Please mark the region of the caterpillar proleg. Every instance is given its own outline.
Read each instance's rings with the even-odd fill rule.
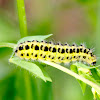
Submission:
[[[32,40],[34,41],[28,41],[21,43],[16,47],[15,52],[15,56],[19,57],[23,59],[30,60],[28,59],[35,60],[42,60],[51,61],[57,63],[63,63],[67,64],[71,62],[78,61],[84,62],[90,65],[95,65],[96,63],[96,57],[93,53],[92,50],[87,48],[83,45],[77,46],[74,44],[70,46],[69,44],[64,44],[64,45],[59,43],[55,44],[52,42],[48,42],[42,41],[40,42],[36,40]]]

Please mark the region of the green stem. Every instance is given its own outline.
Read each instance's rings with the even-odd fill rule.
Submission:
[[[0,47],[6,47],[15,48],[13,47],[17,44],[11,43],[0,43]]]
[[[20,31],[21,37],[23,37],[27,36],[27,26],[26,15],[25,11],[24,0],[17,0],[17,5],[18,11],[19,21]]]
[[[25,70],[23,74],[25,76],[24,80],[26,89],[26,100],[32,100],[32,93],[31,82],[29,76],[29,74],[26,74]]]
[[[17,0],[18,13],[19,19],[20,30],[21,38],[27,36],[27,25],[26,16],[25,9],[24,0]],[[29,76],[26,75],[25,71],[24,71],[23,75],[25,78],[25,82],[26,92],[26,100],[27,100],[27,99],[32,100],[32,94],[30,84]]]
[[[55,63],[41,60],[41,62],[45,63],[49,65],[62,71],[76,78],[77,79],[78,79],[89,85],[97,90],[98,93],[100,93],[100,86],[99,86],[92,82],[87,79],[86,79],[83,77],[77,74],[66,68],[62,66]]]

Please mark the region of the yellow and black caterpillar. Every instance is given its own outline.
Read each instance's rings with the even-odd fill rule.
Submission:
[[[29,59],[34,60],[42,60],[51,61],[57,63],[65,63],[65,64],[76,61],[81,61],[86,63],[90,65],[95,65],[96,63],[96,57],[93,53],[92,50],[87,48],[83,45],[77,46],[74,44],[71,46],[67,44],[62,45],[62,44],[59,43],[55,44],[51,42],[47,42],[43,41],[40,42],[36,40],[32,40],[34,41],[28,41],[21,43],[16,47],[15,52],[15,56],[17,56],[24,59],[29,60]]]

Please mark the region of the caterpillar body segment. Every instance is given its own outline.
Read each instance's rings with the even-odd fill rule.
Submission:
[[[83,45],[77,46],[74,44],[71,46],[67,44],[62,45],[62,44],[59,43],[55,44],[52,42],[48,42],[48,43],[44,41],[38,42],[40,41],[34,40],[32,41],[27,41],[23,43],[21,43],[16,47],[15,52],[15,56],[20,57],[22,59],[30,60],[28,59],[35,60],[42,60],[51,61],[57,63],[63,63],[67,64],[71,62],[74,62],[79,61],[84,62],[90,65],[95,65],[96,63],[96,57],[93,53],[92,50],[91,50],[87,48]]]

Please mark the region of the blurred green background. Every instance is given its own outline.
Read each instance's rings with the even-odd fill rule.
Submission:
[[[95,52],[98,57],[99,55],[99,37],[100,27],[99,29],[100,23],[100,1],[98,0],[25,0],[25,4],[27,20],[28,30],[28,35],[31,36],[36,35],[40,35],[53,34],[53,36],[48,39],[49,41],[58,42],[60,42],[59,41],[63,43],[67,42],[70,44],[75,43],[79,44],[84,43],[87,47],[91,48],[95,48]],[[46,66],[45,68],[49,74],[52,79],[53,83],[47,82],[43,82],[42,80],[35,77],[33,75],[21,68],[8,62],[8,60],[10,57],[13,50],[8,48],[0,48],[0,100],[93,100],[93,97],[90,86],[87,86],[85,94],[83,95],[80,87],[78,81],[77,83],[76,79],[56,69]],[[19,25],[17,8],[17,4],[16,0],[0,0],[0,42],[10,42],[17,43],[17,42],[20,38],[20,32]]]

